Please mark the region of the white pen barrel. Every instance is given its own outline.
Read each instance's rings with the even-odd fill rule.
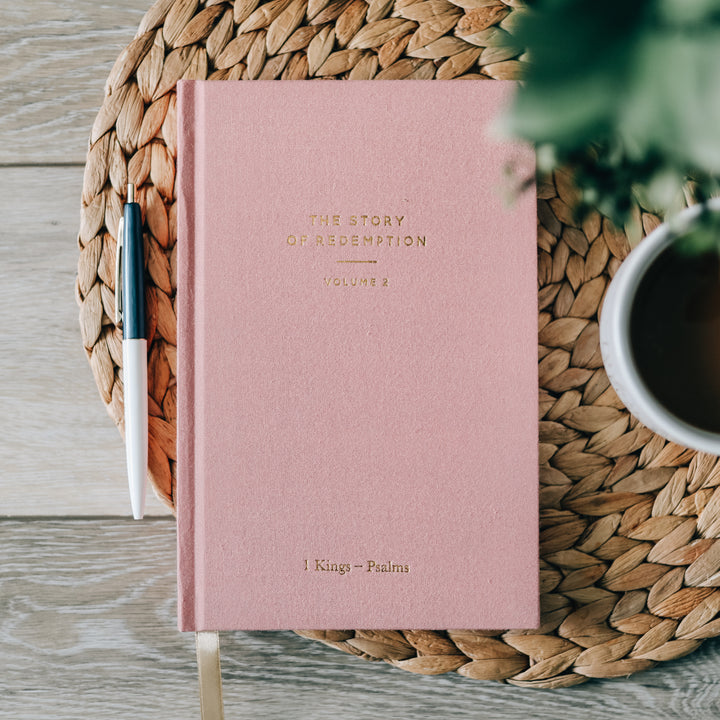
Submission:
[[[125,437],[128,477],[133,517],[140,520],[144,515],[148,458],[148,401],[147,378],[147,340],[143,338],[123,340],[123,376],[124,398]]]

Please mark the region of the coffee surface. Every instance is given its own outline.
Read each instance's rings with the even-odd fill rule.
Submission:
[[[716,251],[692,252],[671,247],[661,253],[648,270],[638,287],[630,318],[631,347],[636,366],[648,389],[665,408],[681,419],[699,428],[720,433],[720,260]]]

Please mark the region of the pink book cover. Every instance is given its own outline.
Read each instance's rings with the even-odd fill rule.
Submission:
[[[534,167],[531,148],[501,138],[490,128],[513,88],[506,82],[411,81],[183,82],[179,83],[178,246],[178,513],[179,623],[182,630],[328,628],[530,628],[538,625],[538,484],[536,330],[536,209],[533,191],[508,201],[507,165]]]

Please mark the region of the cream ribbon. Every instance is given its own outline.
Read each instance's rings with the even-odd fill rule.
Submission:
[[[201,715],[202,720],[224,720],[219,640],[218,632],[202,631],[195,633],[199,680]]]

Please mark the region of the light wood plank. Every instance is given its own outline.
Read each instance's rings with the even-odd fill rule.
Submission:
[[[103,99],[104,83],[117,56],[132,39],[144,13],[152,4],[151,0],[125,0],[113,3],[98,3],[93,0],[35,0],[28,2],[0,1],[0,66],[4,70],[0,74],[0,164],[84,162],[90,130]]]
[[[78,255],[77,238],[83,169],[78,167],[56,168],[0,168],[0,324],[0,515],[128,515],[129,508],[123,443],[100,398],[82,346],[74,288]],[[148,513],[168,515],[167,509],[149,492]]]
[[[193,637],[176,631],[174,522],[160,519],[137,524],[130,520],[0,521],[0,542],[4,559],[0,569],[0,716],[15,720],[149,717],[181,719],[199,717]],[[626,679],[595,681],[564,690],[540,691],[466,679],[454,674],[435,677],[416,676],[380,663],[370,663],[286,632],[221,633],[227,718],[290,718],[302,720],[413,718],[453,720],[478,718],[598,720],[715,719],[720,709],[720,643],[712,640],[691,656]]]

